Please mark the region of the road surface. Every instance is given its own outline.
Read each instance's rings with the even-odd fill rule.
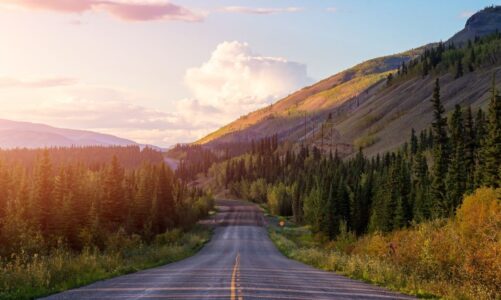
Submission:
[[[250,299],[295,299],[299,300],[320,299],[412,299],[414,298],[387,291],[381,288],[332,273],[320,271],[311,267],[284,257],[273,245],[264,226],[265,221],[261,212],[256,206],[242,202],[226,200],[219,201],[220,211],[212,222],[217,224],[213,238],[198,254],[179,262],[95,283],[90,285],[51,296],[45,299],[203,299],[229,299],[233,300]]]

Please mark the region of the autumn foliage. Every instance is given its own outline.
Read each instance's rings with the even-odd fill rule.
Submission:
[[[446,282],[450,282],[460,288],[457,293],[463,293],[471,297],[476,296],[483,298],[493,298],[501,293],[501,189],[479,188],[474,194],[465,197],[463,203],[458,209],[455,217],[449,220],[440,220],[423,223],[411,228],[397,231],[386,235],[378,233],[365,236],[355,243],[349,253],[357,255],[366,255],[395,264],[401,269],[411,273],[422,281],[429,282],[436,294],[445,295],[449,293]]]

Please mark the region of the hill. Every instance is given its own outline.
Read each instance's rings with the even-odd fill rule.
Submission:
[[[0,119],[0,148],[31,148],[54,147],[87,146],[121,146],[138,145],[136,142],[111,135],[81,130],[77,130],[58,128],[42,124],[26,122],[22,122]]]
[[[211,146],[232,142],[246,142],[275,134],[283,141],[288,141],[297,145],[304,142],[318,147],[326,151],[335,149],[346,155],[353,153],[356,148],[363,146],[367,155],[393,149],[408,139],[412,128],[419,132],[427,127],[431,119],[431,105],[430,100],[433,84],[436,78],[441,78],[443,101],[447,111],[451,111],[455,104],[470,105],[474,108],[485,106],[487,100],[492,74],[498,72],[501,65],[500,38],[496,33],[501,27],[501,7],[489,7],[469,17],[464,28],[445,43],[434,43],[402,53],[378,58],[367,61],[296,92],[272,105],[246,115],[201,139],[195,143]],[[457,67],[461,67],[461,76],[457,76]],[[388,81],[389,73],[393,79]]]

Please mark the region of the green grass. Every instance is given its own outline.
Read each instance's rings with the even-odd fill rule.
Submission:
[[[114,250],[100,251],[96,249],[85,249],[79,254],[62,248],[54,250],[50,255],[40,256],[36,254],[30,255],[19,253],[0,260],[0,299],[32,299],[89,284],[93,282],[174,262],[188,257],[194,254],[210,239],[211,231],[206,228],[198,227],[188,232],[183,232],[179,230],[172,230],[156,237],[155,242],[146,245],[137,238],[123,238],[119,240],[120,247]]]
[[[306,227],[286,227],[282,229],[273,227],[269,231],[271,239],[280,251],[286,256],[292,259],[297,260],[322,270],[334,272],[355,279],[361,280],[368,283],[379,285],[392,290],[425,298],[433,299],[437,297],[423,289],[418,279],[407,273],[402,269],[388,262],[374,259],[367,255],[350,255],[329,247],[326,247],[322,239],[316,239]]]

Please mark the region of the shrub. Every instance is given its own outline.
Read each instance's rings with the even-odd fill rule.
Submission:
[[[318,241],[305,243],[302,235],[292,233],[290,228],[270,235],[280,250],[290,257],[329,271],[336,271],[352,277],[376,283],[398,290],[424,296],[437,295],[454,299],[494,299],[501,294],[501,189],[480,188],[472,195],[465,197],[463,203],[458,209],[455,217],[448,220],[435,220],[419,224],[412,227],[384,234],[377,232],[369,234],[357,239],[347,231],[341,234],[336,241],[328,242]]]
[[[267,197],[268,206],[271,212],[276,215],[287,216],[292,215],[292,203],[290,195],[288,194],[286,186],[282,183],[279,183],[278,185],[270,187],[268,192]]]

